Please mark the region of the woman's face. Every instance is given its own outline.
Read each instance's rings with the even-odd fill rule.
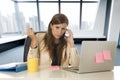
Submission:
[[[67,24],[65,23],[61,23],[63,24],[56,24],[49,26],[51,27],[51,31],[55,39],[58,39],[66,32],[67,28]]]

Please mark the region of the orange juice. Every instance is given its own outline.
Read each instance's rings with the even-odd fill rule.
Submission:
[[[28,65],[28,72],[38,72],[39,67],[38,62],[38,58],[29,58],[27,63]]]

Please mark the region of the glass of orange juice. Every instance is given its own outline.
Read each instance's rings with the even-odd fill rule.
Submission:
[[[28,68],[28,72],[38,72],[39,68],[38,58],[28,58],[27,64]]]

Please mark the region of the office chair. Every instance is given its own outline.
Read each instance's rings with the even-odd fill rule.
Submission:
[[[30,45],[31,44],[31,40],[29,36],[27,36],[27,38],[25,40],[24,44],[24,48],[23,61],[26,62],[27,62],[27,57]],[[47,32],[35,32],[35,36],[37,33],[45,34]]]
[[[120,48],[120,35],[119,33],[118,44],[118,48]]]

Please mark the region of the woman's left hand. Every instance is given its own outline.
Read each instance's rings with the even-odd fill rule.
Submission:
[[[65,30],[67,31],[68,36],[66,36],[68,40],[70,43],[71,47],[75,47],[74,46],[73,34],[71,30],[69,29]]]
[[[67,29],[66,32],[67,38],[72,39],[73,39],[73,34],[71,30],[69,29]]]

